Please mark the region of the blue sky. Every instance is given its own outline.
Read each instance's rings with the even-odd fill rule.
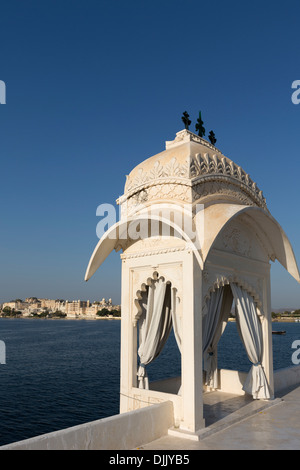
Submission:
[[[120,262],[118,253],[112,254],[88,283],[83,280],[88,261],[96,243],[97,205],[113,202],[123,193],[126,175],[141,161],[163,150],[165,141],[173,139],[182,128],[181,115],[187,109],[192,120],[191,131],[201,109],[205,128],[215,130],[218,149],[246,170],[263,191],[272,214],[284,228],[300,261],[299,181],[300,159],[300,106],[291,103],[292,81],[300,79],[299,60],[299,1],[265,2],[153,0],[149,1],[59,0],[2,0],[0,6],[0,79],[6,82],[8,104],[0,106],[0,152],[1,174],[0,233],[0,302],[28,296],[93,300],[111,297],[117,304],[120,300]],[[272,267],[272,308],[300,307],[300,286],[276,262]]]

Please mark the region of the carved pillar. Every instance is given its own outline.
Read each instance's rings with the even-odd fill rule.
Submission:
[[[271,304],[270,273],[269,270],[264,280],[263,297],[263,310],[264,316],[262,322],[263,346],[263,352],[262,363],[269,386],[271,398],[274,399],[274,384],[273,361],[272,332]]]
[[[203,391],[202,368],[202,302],[201,269],[192,252],[185,252],[183,267],[183,317],[182,340],[182,388],[183,410],[183,419],[180,427],[194,433],[205,426],[203,416]]]
[[[137,337],[136,326],[132,320],[132,310],[131,293],[132,285],[130,277],[131,277],[131,271],[126,260],[122,260],[122,282],[121,305],[122,310],[121,331],[121,346],[120,369],[120,413],[126,412],[130,410],[132,401],[130,397],[132,387],[136,385],[137,357],[136,359],[137,343]]]

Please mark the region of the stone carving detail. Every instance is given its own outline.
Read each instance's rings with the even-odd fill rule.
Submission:
[[[127,199],[134,197],[133,202],[142,203],[149,200],[174,198],[184,202],[193,202],[204,197],[216,194],[221,195],[228,200],[235,200],[244,205],[256,205],[268,211],[263,193],[256,184],[244,170],[203,139],[186,130],[176,134],[175,141],[166,143],[166,148],[170,150],[184,142],[194,141],[200,143],[204,151],[195,155],[191,148],[189,156],[184,157],[184,161],[180,161],[181,156],[174,156],[164,165],[164,155],[150,167],[150,163],[137,167],[127,178],[124,195],[119,199],[119,203],[123,203]],[[189,192],[190,186],[194,197],[190,200],[191,196]]]
[[[183,165],[179,165],[175,157],[168,164],[163,166],[158,160],[149,172],[145,172],[142,168],[138,170],[137,175],[132,179],[128,175],[126,184],[125,193],[129,197],[146,189],[147,187],[147,198],[151,199],[159,194],[165,199],[164,195],[169,193],[170,197],[176,197],[183,201],[189,202],[188,193],[190,184],[183,180],[193,179],[193,201],[211,194],[221,194],[227,197],[237,199],[243,204],[248,205],[257,205],[267,210],[266,201],[262,193],[248,175],[238,166],[224,157],[214,155],[211,157],[207,154],[202,155],[198,154],[191,159],[190,167],[187,162]],[[142,196],[143,201],[137,202],[144,202],[145,198],[144,192],[143,195],[135,196],[140,199]]]
[[[222,241],[224,249],[243,256],[251,257],[251,244],[250,240],[245,238],[245,234],[242,235],[240,230],[237,228],[233,228],[229,227],[224,229],[222,233]]]
[[[132,253],[123,253],[120,255],[121,259],[129,259],[142,257],[143,258],[146,256],[153,255],[169,253],[177,252],[186,250],[182,247],[173,247],[171,248],[154,249],[151,251],[144,251]],[[120,247],[117,248],[120,249]]]
[[[240,188],[234,185],[229,182],[217,181],[214,180],[210,181],[203,181],[198,183],[192,187],[192,197],[194,202],[205,197],[218,194],[224,196],[225,199],[231,199],[238,200],[241,204],[246,205],[257,205],[265,207],[257,198],[252,198],[248,195]]]
[[[157,198],[179,200],[185,202],[190,201],[190,187],[185,185],[179,184],[167,183],[169,184],[158,184],[149,188],[148,192],[151,199],[159,199]]]
[[[136,193],[132,196],[132,202],[136,205],[144,204],[149,199],[149,195],[147,191],[144,189]]]
[[[251,238],[253,243],[254,237],[253,239],[254,236],[259,246],[266,255],[267,257],[273,261],[275,261],[275,255],[269,250],[273,250],[272,249],[266,238],[266,234],[265,234],[258,230],[254,230],[254,232],[253,233],[254,226],[253,228],[253,223],[247,214],[242,214],[241,218],[240,216],[240,221],[246,229],[248,233],[248,234],[252,234]],[[252,255],[253,257],[253,253],[252,251]]]
[[[148,201],[156,200],[160,199],[165,200],[170,200],[177,201],[185,203],[191,202],[191,190],[189,186],[183,184],[167,183],[162,183],[149,186],[146,191],[144,188],[140,191],[138,191],[131,196],[126,199],[124,206],[124,211],[122,205],[122,215],[127,215],[139,209],[141,204],[144,204]]]
[[[259,310],[258,314],[263,314],[262,307],[262,285],[261,281],[257,282],[257,286],[254,287],[253,285],[241,277],[237,275],[233,274],[228,276],[223,274],[213,274],[211,281],[210,279],[209,287],[207,281],[205,282],[206,286],[203,290],[204,294],[203,299],[203,306],[210,297],[212,292],[219,288],[232,283],[236,283],[252,296]]]
[[[199,154],[192,158],[190,166],[190,177],[193,178],[211,174],[229,177],[236,179],[257,197],[265,207],[266,202],[262,192],[257,186],[256,184],[244,170],[233,162],[222,155],[213,154],[212,156],[207,153]]]
[[[152,404],[156,404],[160,403],[164,401],[164,398],[155,397],[147,396],[134,393],[132,399],[133,397],[132,404],[132,410],[136,410]]]
[[[135,327],[138,321],[141,317],[141,316],[146,314],[147,308],[147,299],[149,286],[153,285],[157,280],[162,279],[164,282],[165,280],[164,276],[159,275],[158,271],[154,271],[151,277],[148,278],[145,283],[142,283],[139,290],[136,292],[136,296],[134,300],[134,303],[136,307],[136,311],[133,315],[133,323]],[[174,286],[172,289],[177,293],[177,290]],[[171,282],[166,280],[167,284],[171,284]]]
[[[125,191],[126,193],[138,188],[140,186],[157,181],[159,179],[175,177],[176,178],[189,178],[189,166],[187,161],[185,164],[179,164],[174,156],[167,165],[162,165],[158,160],[153,167],[149,172],[145,172],[142,168],[138,170],[138,174],[132,180],[129,175],[127,178]]]

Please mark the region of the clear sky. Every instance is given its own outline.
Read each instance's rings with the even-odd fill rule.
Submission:
[[[6,83],[6,105],[0,105],[1,202],[0,207],[0,302],[31,296],[53,298],[94,300],[111,297],[116,304],[120,302],[120,254],[113,253],[88,283],[84,283],[84,275],[91,254],[96,244],[97,206],[103,203],[114,203],[124,190],[125,176],[141,161],[163,150],[166,139],[171,141],[182,127],[181,116],[186,109],[192,120],[192,132],[200,109],[207,130],[215,130],[218,148],[247,172],[264,192],[269,209],[285,230],[300,263],[299,181],[300,159],[300,106],[292,103],[292,81],[300,79],[299,1],[274,2],[268,1],[242,1],[158,0],[0,0],[0,79]],[[300,307],[300,285],[276,262],[272,267],[272,308]]]

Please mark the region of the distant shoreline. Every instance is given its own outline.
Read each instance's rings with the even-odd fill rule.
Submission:
[[[103,320],[121,320],[121,317],[100,317],[96,318],[92,317],[82,317],[84,316],[72,318],[70,317],[48,317],[28,316],[0,316],[0,319],[4,318],[5,319],[23,319],[36,320],[34,319],[41,320],[96,320],[94,321]]]
[[[1,318],[12,319],[23,319],[36,320],[34,319],[43,320],[96,320],[94,321],[103,320],[121,320],[121,316],[119,317],[112,317],[114,316],[106,317],[86,317],[82,316],[74,317],[50,317],[28,316],[1,316],[0,314],[0,320]],[[282,322],[297,323],[296,319],[300,319],[299,317],[293,318],[295,317],[289,317],[285,318],[278,318],[272,319],[272,323],[278,323]],[[229,318],[228,322],[234,322],[237,320],[234,318]]]
[[[296,319],[300,319],[299,317],[288,317],[286,318],[272,318],[272,323],[288,322],[289,323],[297,323]],[[231,318],[227,321],[231,322],[235,322],[236,321],[235,318]]]

